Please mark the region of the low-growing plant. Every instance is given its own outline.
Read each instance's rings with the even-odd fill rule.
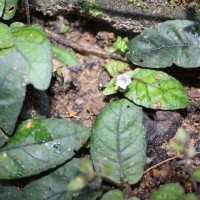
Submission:
[[[106,46],[104,50],[110,53],[114,53],[123,55],[123,57],[126,53],[128,49],[128,37],[126,37],[122,38],[121,36],[117,36],[117,38],[115,42],[113,42],[112,46],[107,47]]]
[[[104,107],[96,118],[91,129],[64,119],[31,119],[19,122],[18,118],[25,95],[27,85],[32,84],[36,89],[45,90],[49,86],[51,78],[51,63],[52,59],[50,42],[41,27],[37,25],[28,26],[20,23],[15,23],[8,26],[0,22],[0,67],[1,71],[0,78],[1,85],[0,92],[0,130],[1,138],[0,161],[0,198],[5,200],[12,199],[18,200],[29,199],[37,200],[48,199],[60,199],[66,200],[75,199],[94,200],[101,197],[102,200],[121,199],[138,200],[132,195],[131,186],[139,181],[143,175],[146,161],[146,150],[147,146],[146,131],[144,126],[142,106],[155,109],[178,109],[187,107],[188,99],[183,86],[174,78],[161,71],[138,68],[134,70],[127,70],[128,64],[112,60],[108,61],[106,67],[113,78],[103,93],[107,95],[118,91],[123,93],[126,98],[110,103]],[[197,58],[199,51],[199,22],[181,21],[177,20],[163,23],[145,31],[129,42],[129,58],[135,65],[143,67],[160,68],[169,66],[174,63],[183,67],[198,67],[200,62]],[[157,191],[150,199],[155,200],[164,197],[169,189],[178,187],[173,196],[165,199],[180,199],[185,194],[181,186],[176,184],[164,186]],[[80,64],[76,58],[71,62],[65,61],[66,52],[57,47],[53,47],[53,51],[59,61],[69,66]],[[27,177],[31,178],[35,175],[39,175],[21,189],[11,184],[9,180]],[[76,153],[89,139],[90,158],[73,158]],[[125,52],[125,43],[128,41],[121,38],[115,46]],[[193,174],[197,181],[199,180],[199,169]],[[103,180],[109,181],[112,186],[104,185]],[[7,5],[7,1],[3,1],[3,7]],[[5,16],[4,8],[0,16]],[[110,190],[105,194],[105,188]],[[187,194],[192,199],[192,194]],[[112,190],[114,185],[116,189]],[[19,124],[16,128],[17,121]]]
[[[174,64],[186,68],[200,67],[200,62],[197,58],[200,51],[199,46],[199,22],[184,20],[175,20],[162,23],[144,31],[129,42],[129,51],[128,58],[135,65],[147,68],[156,68],[156,69],[168,67]],[[165,73],[157,70],[144,69],[138,68],[133,71],[128,72],[124,70],[116,71],[116,64],[108,64],[112,61],[108,61],[106,65],[107,70],[113,78],[107,85],[104,94],[107,95],[115,93],[119,91],[123,93],[125,97],[137,104],[148,108],[170,110],[186,108],[188,104],[188,99],[186,91],[179,81]],[[125,88],[119,86],[117,77],[119,73],[129,73],[129,78],[132,81]],[[124,78],[124,82],[126,82],[127,78]]]
[[[51,46],[49,41],[42,29],[39,25],[35,25],[27,26],[20,23],[13,23],[10,27],[0,22],[0,30],[1,34],[0,39],[0,49],[1,49],[0,53],[1,73],[0,77],[2,85],[0,97],[1,101],[0,108],[0,124],[1,130],[10,135],[12,134],[25,97],[26,87],[27,84],[32,84],[36,89],[43,90],[47,89],[50,83],[51,77],[52,64],[51,51]]]
[[[148,9],[149,7],[148,3],[145,2],[140,0],[128,0],[128,2],[135,6],[136,6],[143,9]]]

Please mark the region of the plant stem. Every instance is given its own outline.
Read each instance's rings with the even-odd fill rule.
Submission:
[[[27,0],[25,0],[25,4],[26,14],[27,20],[27,24],[30,25],[30,12],[29,1]]]

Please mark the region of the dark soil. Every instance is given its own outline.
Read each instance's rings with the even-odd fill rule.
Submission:
[[[116,100],[122,98],[120,95],[105,96],[102,94],[103,86],[111,79],[104,69],[105,58],[95,53],[97,51],[102,51],[104,47],[110,46],[118,35],[126,35],[122,32],[120,33],[106,25],[106,26],[100,22],[95,22],[84,18],[80,18],[76,16],[66,16],[66,18],[48,19],[47,23],[36,17],[34,20],[40,23],[42,22],[52,42],[57,45],[61,46],[65,48],[70,48],[70,43],[68,47],[64,41],[71,41],[82,49],[74,49],[81,63],[81,68],[74,67],[70,69],[63,66],[54,60],[54,75],[52,79],[51,85],[47,93],[48,95],[47,99],[41,107],[44,111],[43,115],[47,115],[53,118],[66,118],[90,127],[101,109],[108,103]],[[200,151],[200,69],[189,70],[176,67],[166,69],[167,73],[174,76],[184,84],[190,99],[190,103],[187,109],[175,111],[156,111],[149,109],[144,109],[145,119],[145,124],[148,136],[147,162],[146,169],[175,155],[170,148],[169,142],[173,137],[178,127],[182,126],[190,136],[190,140],[195,146],[198,151]],[[178,182],[183,185],[187,192],[193,191],[193,187],[190,178],[184,165],[179,165],[178,159],[174,159],[163,164],[145,173],[143,177],[138,184],[132,186],[132,193],[142,200],[149,199],[152,194],[160,185],[171,182]],[[57,33],[57,28],[61,22],[70,26],[70,30],[66,33],[62,35]],[[200,158],[196,156],[190,166],[193,169],[200,165]],[[62,76],[57,76],[55,72],[58,67],[62,67]],[[55,34],[61,38],[61,40],[55,39]],[[87,49],[94,52],[88,53]]]

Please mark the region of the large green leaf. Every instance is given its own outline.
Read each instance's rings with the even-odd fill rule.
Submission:
[[[5,4],[5,0],[0,0],[0,18],[2,15],[4,10]]]
[[[13,49],[9,54],[6,54],[0,55],[0,109],[0,128],[2,128],[6,133],[11,134],[14,130],[17,119],[20,112],[25,95],[26,86],[25,77],[26,79],[25,72],[25,63],[23,57],[17,52]]]
[[[138,68],[134,70],[133,75],[133,79],[132,83],[128,86],[128,90],[124,92],[125,97],[126,97],[134,102],[139,105],[141,105],[148,108],[168,110],[169,109],[171,110],[183,108],[187,107],[188,103],[188,99],[187,94],[180,82],[178,81],[174,78],[163,72],[159,71]]]
[[[198,200],[196,195],[193,193],[188,193],[187,195],[186,193],[184,200]]]
[[[184,193],[184,191],[181,185],[177,183],[168,183],[170,184],[166,184],[162,186],[154,193],[150,199],[151,200],[178,200],[183,199]]]
[[[46,35],[43,31],[41,27],[37,25],[30,25],[32,26],[27,26],[17,27],[11,28],[13,36],[14,36],[14,41],[16,49],[19,51],[24,58],[26,62],[26,70],[27,74],[28,82],[29,83],[33,84],[36,89],[44,90],[47,89],[50,83],[51,77],[52,64],[51,55],[51,46],[49,41]]]
[[[92,188],[87,187],[84,189],[77,192],[71,192],[67,190],[67,187],[68,183],[76,177],[82,174],[80,171],[80,163],[83,159],[74,159],[69,162],[68,162],[64,165],[53,172],[28,184],[24,189],[24,194],[31,200],[47,200],[45,199],[52,200],[70,200],[74,199],[85,200],[96,200],[102,193],[102,191],[94,187],[90,187]],[[14,199],[17,200],[22,200],[20,199]]]
[[[130,41],[129,46],[130,52],[128,56],[132,63],[143,67],[158,68],[162,68],[170,66],[174,63],[179,66],[187,68],[200,67],[200,23],[192,21],[186,20],[175,20],[173,21],[169,21],[162,23],[158,24],[150,29],[147,29]]]
[[[3,200],[28,200],[25,195],[24,195],[22,191],[20,191],[17,187],[13,185],[9,182],[4,180],[1,180],[0,183],[0,199]]]
[[[14,44],[13,38],[9,27],[7,25],[0,22],[0,49],[8,48],[13,46]]]
[[[17,8],[18,4],[18,0],[5,0],[5,7],[3,11],[4,11],[2,17],[4,20],[8,20],[12,18],[13,18],[14,14],[15,15]]]
[[[63,119],[38,119],[36,120],[32,120],[24,121],[18,128],[14,136],[9,140],[7,145],[4,148],[0,149],[0,179],[8,179],[19,178],[34,175],[52,168],[58,165],[71,158],[75,153],[87,140],[91,132],[85,127]]]
[[[113,181],[118,183],[126,181],[130,184],[133,184],[139,181],[143,174],[143,171],[146,160],[146,132],[143,123],[143,114],[142,109],[126,99],[122,99],[122,100],[108,104],[100,113],[97,117],[92,127],[91,146],[91,156],[94,166],[97,171],[102,171],[103,176]]]

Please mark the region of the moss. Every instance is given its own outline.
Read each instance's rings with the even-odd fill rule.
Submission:
[[[176,7],[181,6],[186,7],[187,5],[187,0],[166,0],[165,3],[166,5],[170,5],[172,7]]]
[[[196,10],[196,14],[200,15],[200,8]]]
[[[148,9],[149,7],[150,6],[146,3],[142,1],[138,0],[129,0],[128,2],[134,5],[135,6],[145,9]]]
[[[41,1],[37,0],[32,0],[31,4],[35,5],[33,6],[37,6],[41,9],[44,10],[54,6],[55,5],[59,3],[59,0],[45,0]]]
[[[93,0],[88,1],[84,0],[83,2],[82,0],[82,6],[83,10],[82,12],[84,11],[88,13],[94,17],[98,16],[102,14],[102,11],[100,7],[96,4],[95,4]]]
[[[198,4],[194,4],[193,7],[195,11],[195,14],[199,16],[200,16],[200,5]]]

